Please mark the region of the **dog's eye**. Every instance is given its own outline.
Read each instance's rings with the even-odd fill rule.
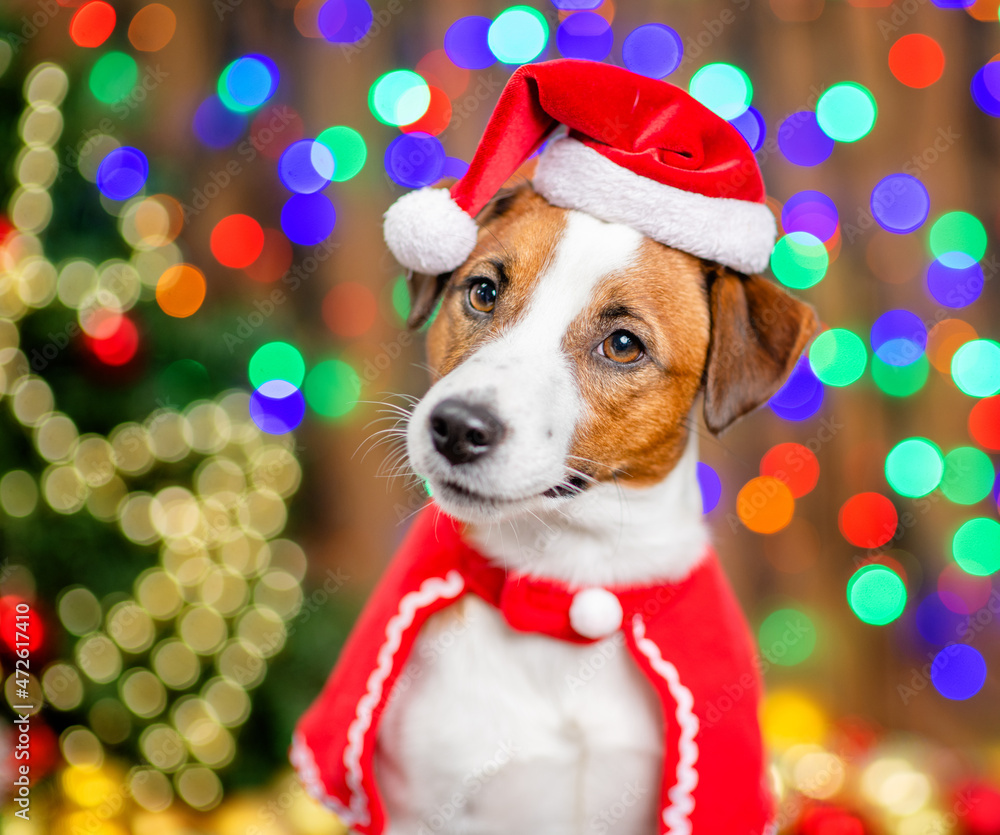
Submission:
[[[497,297],[497,288],[494,282],[487,279],[480,279],[470,286],[468,299],[471,306],[474,310],[483,313],[491,313],[494,309]]]
[[[631,332],[624,330],[617,330],[605,339],[599,349],[599,353],[615,362],[625,364],[637,361],[644,353],[643,343]]]

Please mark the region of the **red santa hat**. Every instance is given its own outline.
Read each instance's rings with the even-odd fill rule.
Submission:
[[[579,210],[606,221],[625,224],[662,243],[747,273],[766,268],[776,236],[775,219],[766,204],[761,173],[750,147],[735,128],[678,87],[604,63],[563,59],[518,67],[505,87],[466,174],[448,190],[427,187],[400,197],[385,214],[384,233],[389,248],[402,265],[419,272],[437,274],[455,269],[467,259],[476,245],[478,227],[474,219],[518,169],[562,123],[569,133],[549,143],[541,155],[532,181],[536,190],[555,206]]]

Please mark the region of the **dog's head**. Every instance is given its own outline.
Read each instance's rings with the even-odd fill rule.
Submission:
[[[694,400],[703,391],[705,424],[716,434],[765,401],[780,386],[817,327],[813,311],[765,279],[736,273],[653,241],[626,226],[602,222],[586,214],[553,207],[527,185],[494,201],[478,219],[482,227],[475,250],[461,267],[444,276],[411,276],[411,327],[419,327],[441,303],[428,334],[428,355],[435,383],[413,412],[406,435],[411,466],[428,481],[437,502],[450,514],[469,523],[510,518],[565,503],[593,484],[618,479],[625,485],[643,486],[658,482],[670,472],[685,448]]]

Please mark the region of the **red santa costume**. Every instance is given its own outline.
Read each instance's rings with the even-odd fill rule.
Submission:
[[[576,643],[594,642],[620,631],[632,658],[658,696],[665,720],[659,832],[675,835],[761,835],[772,815],[758,721],[759,677],[748,628],[713,552],[708,552],[685,579],[677,583],[598,588],[571,588],[562,583],[507,571],[471,548],[463,539],[460,525],[432,507],[421,514],[363,611],[324,690],[296,728],[291,757],[308,791],[361,834],[380,835],[388,822],[372,769],[380,718],[422,626],[431,615],[471,593],[497,608],[512,629]],[[456,269],[473,251],[478,231],[474,218],[524,161],[563,123],[570,133],[546,146],[533,179],[535,189],[554,205],[584,211],[606,221],[627,224],[655,240],[748,273],[766,267],[776,230],[754,154],[735,128],[676,87],[605,64],[562,59],[518,68],[505,88],[466,175],[449,190],[424,188],[400,198],[385,216],[387,244],[404,267],[432,274]]]

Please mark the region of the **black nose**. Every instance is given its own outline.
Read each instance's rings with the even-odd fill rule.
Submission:
[[[483,406],[470,404],[456,398],[450,398],[443,401],[434,408],[430,416],[430,431],[435,448],[452,464],[468,463],[483,457],[501,440],[504,433],[503,425],[493,413]]]

